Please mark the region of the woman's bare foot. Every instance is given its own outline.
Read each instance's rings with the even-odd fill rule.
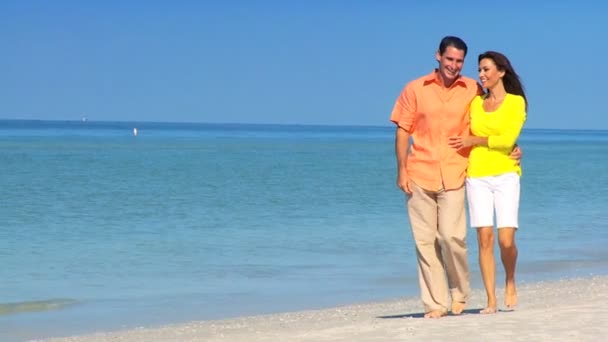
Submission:
[[[480,314],[493,314],[497,312],[497,308],[495,307],[486,307],[480,311]]]
[[[425,313],[424,318],[440,318],[447,315],[447,312],[439,310],[435,310]]]
[[[505,290],[505,297],[504,301],[505,305],[508,310],[513,310],[517,304],[517,293],[516,288],[514,283],[510,284],[507,284]]]
[[[453,301],[451,307],[451,311],[453,315],[459,315],[464,311],[466,304],[466,302]]]
[[[480,314],[493,314],[497,312],[497,298],[494,296],[489,296],[488,299],[486,307],[484,309],[480,310]]]

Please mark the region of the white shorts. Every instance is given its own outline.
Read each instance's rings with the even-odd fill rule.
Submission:
[[[502,228],[511,227],[518,228],[518,214],[520,194],[520,178],[517,173],[513,172],[494,176],[474,178],[467,177],[466,182],[466,189],[470,223],[472,227],[490,227],[494,226],[494,211],[496,214],[496,228]]]

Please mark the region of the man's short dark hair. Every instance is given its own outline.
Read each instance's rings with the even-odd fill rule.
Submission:
[[[465,58],[468,50],[468,48],[466,44],[461,38],[453,36],[445,36],[441,41],[439,47],[439,51],[440,55],[443,55],[448,47],[451,46],[459,50],[464,50],[464,54]]]

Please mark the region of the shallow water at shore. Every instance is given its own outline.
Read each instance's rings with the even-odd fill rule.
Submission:
[[[0,207],[0,254],[4,264],[0,271],[0,308],[13,308],[0,316],[0,322],[9,332],[26,331],[33,325],[46,336],[167,323],[309,309],[417,295],[415,256],[402,196],[394,185],[393,128],[357,127],[111,123],[12,122],[0,121],[0,186],[6,205]],[[608,205],[605,194],[608,187],[608,132],[584,131],[526,130],[520,141],[524,154],[522,185],[521,228],[517,236],[520,252],[517,278],[521,283],[606,273],[608,226],[603,211]],[[473,287],[480,287],[475,237],[470,230],[469,243]],[[70,298],[70,305],[52,305],[55,298]],[[135,124],[138,128],[138,137],[131,135]]]

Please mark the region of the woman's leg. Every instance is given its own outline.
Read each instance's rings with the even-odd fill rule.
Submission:
[[[481,310],[481,313],[495,313],[497,309],[497,303],[495,292],[495,261],[493,248],[494,244],[494,234],[493,227],[479,227],[477,230],[478,245],[479,251],[479,264],[487,296],[487,305],[485,309]]]
[[[515,242],[515,233],[519,225],[518,218],[520,191],[520,177],[515,173],[509,173],[500,176],[500,183],[495,194],[496,224],[498,228],[498,236],[501,258],[505,272],[505,294],[504,303],[507,309],[512,309],[517,303],[517,295],[515,283],[515,273],[518,251]]]
[[[504,302],[507,308],[512,309],[517,303],[517,294],[515,282],[515,273],[518,251],[515,242],[515,236],[516,228],[500,228],[498,231],[498,235],[501,257],[505,272],[505,297]]]

